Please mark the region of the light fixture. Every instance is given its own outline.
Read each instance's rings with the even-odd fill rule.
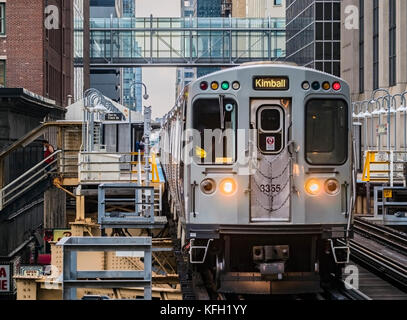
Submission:
[[[321,186],[320,182],[316,179],[311,179],[307,181],[305,185],[305,189],[307,193],[314,196],[318,195],[321,191]]]
[[[202,81],[200,84],[200,89],[205,91],[206,90],[208,89],[208,83],[206,81]]]
[[[402,104],[403,105],[399,105],[401,106],[396,110],[399,112],[407,112],[407,106],[406,106]]]
[[[220,87],[219,86],[218,82],[215,81],[211,83],[211,88],[212,90],[216,90]]]
[[[319,90],[320,88],[320,83],[316,81],[312,83],[312,89],[315,90]]]
[[[308,81],[304,81],[302,84],[302,89],[305,90],[309,90],[310,88],[310,83]]]
[[[237,189],[236,181],[230,178],[225,178],[227,179],[222,180],[220,184],[220,189],[223,194],[227,195],[231,195],[235,193]]]
[[[206,179],[201,182],[200,187],[203,193],[209,195],[214,193],[216,189],[216,184],[214,180],[210,179]]]
[[[341,85],[340,82],[334,82],[332,86],[332,87],[335,91],[339,91],[341,89]]]
[[[229,82],[225,81],[221,84],[222,89],[224,90],[228,90],[230,87],[230,86]]]
[[[335,179],[328,179],[325,183],[325,190],[327,194],[332,195],[336,195],[338,194],[340,190],[340,186],[339,182]]]

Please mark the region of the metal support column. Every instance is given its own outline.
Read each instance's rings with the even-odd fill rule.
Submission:
[[[62,246],[63,256],[63,300],[77,300],[77,288],[108,288],[113,289],[117,288],[144,287],[144,299],[148,300],[152,300],[152,237],[65,237],[56,244]],[[135,252],[143,252],[144,270],[133,270],[129,271],[113,270],[89,270],[85,271],[77,270],[77,252],[106,252],[108,251],[121,252],[126,251]]]

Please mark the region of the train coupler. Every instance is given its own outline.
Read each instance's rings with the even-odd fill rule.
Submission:
[[[258,266],[261,276],[270,280],[282,280],[285,272],[285,266],[286,262],[289,258],[289,245],[266,245],[264,246],[257,246],[253,247],[253,260]]]

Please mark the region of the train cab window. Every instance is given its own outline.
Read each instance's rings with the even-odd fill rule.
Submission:
[[[237,118],[237,104],[235,100],[226,98],[212,99],[199,99],[194,102],[193,107],[193,128],[195,129],[194,140],[194,160],[199,164],[225,165],[234,163],[236,160],[236,140]]]
[[[280,110],[276,109],[263,109],[261,113],[261,129],[264,131],[277,131],[280,129],[281,125],[281,119],[282,113]]]
[[[345,101],[337,99],[324,100],[322,99],[315,99],[308,101],[306,107],[306,142],[305,146],[306,160],[310,165],[342,165],[347,161],[348,153],[348,107]]]
[[[279,154],[284,148],[284,113],[283,109],[279,106],[275,105],[263,105],[258,109],[257,113],[258,143],[258,148],[262,154],[272,155]]]

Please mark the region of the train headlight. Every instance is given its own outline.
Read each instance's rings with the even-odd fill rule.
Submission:
[[[305,187],[306,192],[311,195],[318,195],[321,191],[321,186],[320,182],[316,179],[311,179],[306,182]]]
[[[224,179],[220,184],[220,189],[223,194],[227,195],[231,195],[235,193],[237,189],[236,181],[230,178],[226,178],[228,179]]]
[[[340,190],[340,186],[339,182],[335,179],[328,179],[325,183],[325,191],[330,195],[334,195],[338,194]]]
[[[216,188],[216,184],[214,180],[210,179],[206,179],[202,181],[200,185],[201,191],[205,194],[211,194],[215,192]]]

